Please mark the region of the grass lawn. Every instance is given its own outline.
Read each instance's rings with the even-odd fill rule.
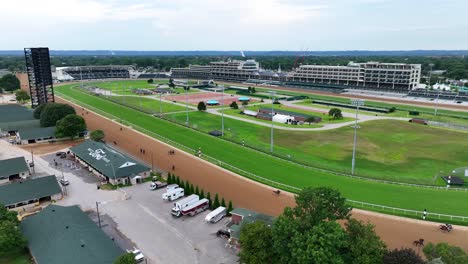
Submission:
[[[156,88],[156,84],[168,84],[168,79],[154,79],[153,84],[148,84],[146,79],[142,80],[129,80],[107,81],[97,82],[85,83],[86,85],[99,87],[103,89],[112,91],[114,94],[125,95],[136,95],[131,91],[136,88],[141,89],[151,89]],[[177,87],[172,90],[177,93],[185,93],[184,89],[180,87]],[[190,88],[189,93],[199,92],[199,90]]]
[[[4,256],[0,255],[0,263],[5,264],[33,264],[33,262],[29,253],[26,250],[22,252],[15,252],[9,255]]]
[[[161,109],[163,113],[171,112],[184,111],[186,108],[172,103],[162,102],[160,103],[159,99],[155,99],[149,98],[142,96],[112,96],[107,99],[117,102],[117,103],[127,105],[134,108],[139,109],[144,112],[152,114],[159,114]]]
[[[340,119],[332,119],[326,114],[319,112],[318,112],[311,110],[300,109],[289,107],[288,106],[275,104],[273,107],[275,109],[294,112],[309,115],[317,116],[322,118],[322,122],[318,123],[318,125],[328,124],[339,123],[347,122],[355,120],[354,118],[344,117]],[[267,108],[271,109],[272,105],[270,104],[263,104],[259,105],[249,105],[244,109],[255,111],[257,111],[262,108]],[[236,110],[237,113],[243,110],[241,105],[238,110]],[[231,110],[225,110],[225,113],[228,113]],[[309,125],[305,126],[306,127]]]
[[[93,107],[105,113],[111,114],[120,119],[127,120],[135,127],[142,127],[150,131],[156,131],[162,136],[192,149],[202,148],[204,154],[214,157],[238,168],[274,181],[301,188],[308,186],[316,187],[321,186],[328,186],[338,189],[344,196],[350,199],[389,206],[417,210],[428,208],[429,211],[456,215],[467,215],[468,203],[460,203],[468,198],[468,192],[461,192],[388,184],[339,176],[329,173],[307,168],[263,154],[245,147],[202,133],[144,114],[136,110],[118,106],[110,101],[73,90],[68,86],[60,86],[56,88],[58,97],[62,94],[78,103],[86,104],[85,107]],[[394,158],[403,157],[419,162],[404,170],[404,165],[394,166],[392,168],[402,167],[407,175],[412,175],[422,165],[430,167],[441,159],[446,163],[454,156],[442,156],[448,152],[430,144],[443,145],[443,148],[456,148],[444,146],[456,139],[467,135],[454,132],[450,132],[419,126],[426,131],[415,130],[407,131],[405,126],[400,129],[400,125],[409,125],[405,122],[390,122],[384,129],[379,125],[373,130],[376,134],[365,136],[364,131],[371,131],[372,126],[362,128],[358,143],[364,146],[365,139],[386,143],[382,146],[368,144],[367,148],[378,152],[383,147],[390,147],[399,150],[395,145],[407,146],[404,151],[413,151],[409,144],[416,143],[423,146],[422,155],[416,158],[398,152],[387,157]],[[336,153],[336,157],[340,158],[342,146],[349,147],[352,138],[347,138],[345,142],[333,142],[338,149],[327,148],[327,152]],[[280,131],[275,131],[279,135],[278,144],[285,144],[289,147],[298,141],[298,137],[289,136],[280,142],[281,136]],[[251,138],[258,137],[254,133],[259,133],[263,141],[268,140],[267,134],[249,124]],[[388,167],[380,168],[379,158],[372,158],[369,163],[374,165],[382,175],[389,174]],[[357,164],[358,169],[366,166],[362,157],[367,157],[365,153],[359,150]],[[336,131],[332,138],[336,141],[339,134],[349,135],[351,128]],[[331,155],[322,151],[319,157],[326,162],[334,162],[323,157]],[[461,147],[457,154],[461,154],[466,147],[460,146],[461,141],[456,144]],[[422,134],[430,130],[435,130],[426,136]],[[446,138],[446,142],[438,142],[441,138]],[[318,146],[302,146],[313,149]],[[311,135],[312,141],[317,135]],[[422,144],[419,139],[426,142]]]

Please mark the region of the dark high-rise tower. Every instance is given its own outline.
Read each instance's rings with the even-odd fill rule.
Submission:
[[[32,107],[34,108],[42,104],[50,102],[54,102],[54,95],[50,61],[49,52],[49,48],[25,48],[24,51],[25,53],[26,69],[28,76],[30,91]]]

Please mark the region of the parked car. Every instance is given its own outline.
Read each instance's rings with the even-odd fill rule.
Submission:
[[[133,253],[135,257],[135,262],[138,263],[143,262],[145,259],[144,255],[143,255],[139,249],[135,248],[132,250],[127,250],[128,253]]]
[[[64,186],[66,186],[70,184],[70,182],[69,181],[65,179],[62,179],[58,181]]]

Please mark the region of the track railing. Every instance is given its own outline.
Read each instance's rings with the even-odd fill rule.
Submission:
[[[153,132],[127,121],[120,121],[120,118],[89,105],[81,101],[75,99],[60,93],[57,95],[63,97],[69,101],[74,102],[80,105],[114,120],[124,125],[127,125],[143,133],[151,136],[163,142],[176,147],[186,152],[196,154],[196,150],[179,143]],[[201,158],[219,166],[258,182],[277,188],[295,193],[301,192],[302,188],[297,187],[277,182],[249,172],[205,154],[203,154]],[[422,211],[392,207],[388,206],[347,199],[346,202],[350,205],[362,209],[370,209],[370,211],[374,211],[406,216],[413,218],[421,218],[423,213]],[[462,222],[464,223],[468,221],[468,216],[461,216],[444,214],[432,212],[428,212],[427,218],[431,220],[441,220]],[[389,182],[388,183],[420,187],[426,187],[440,189],[448,189],[443,187],[430,186],[410,184]],[[457,188],[450,188],[447,190],[454,190],[459,189],[465,191],[467,189]],[[322,170],[323,171],[339,175],[341,173],[330,172],[332,171]],[[291,162],[300,166],[309,167],[304,165]],[[351,176],[357,178],[368,179],[355,176]],[[341,175],[348,176],[346,174]]]

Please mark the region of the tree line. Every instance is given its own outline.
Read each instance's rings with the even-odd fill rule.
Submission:
[[[438,263],[457,264],[468,263],[468,254],[461,248],[444,243],[435,244],[429,243],[423,248],[423,252],[428,262],[422,259],[418,253],[412,248],[405,248],[389,250],[386,245],[375,232],[373,225],[351,218],[351,209],[338,191],[330,188],[321,187],[319,188],[304,188],[296,197],[296,204],[294,208],[287,207],[281,215],[270,225],[260,221],[241,225],[240,238],[240,263],[256,264],[279,263],[311,264],[318,263],[375,264],[434,264]],[[346,223],[341,226],[338,221]]]
[[[444,77],[455,79],[468,79],[468,58],[451,56],[447,57],[411,56],[406,57],[402,56],[306,56],[302,57],[286,56],[256,56],[248,58],[257,60],[264,69],[276,70],[280,65],[282,70],[289,70],[301,64],[334,65],[345,65],[350,61],[360,62],[375,61],[393,63],[413,63],[422,65],[422,72],[425,76],[430,69],[430,65],[433,64],[432,70],[448,70]],[[245,60],[245,58],[238,56],[136,56],[53,56],[51,59],[51,64],[57,66],[109,65],[132,65],[145,68],[151,67],[156,71],[167,71],[171,68],[176,67],[186,67],[191,64],[196,64],[205,65],[212,61],[225,60],[229,58]],[[0,58],[0,69],[7,69],[11,71],[25,71],[24,57],[20,56],[4,56]]]

